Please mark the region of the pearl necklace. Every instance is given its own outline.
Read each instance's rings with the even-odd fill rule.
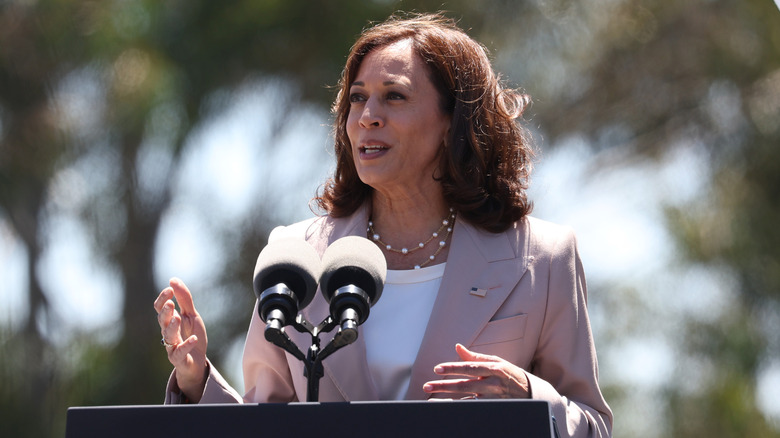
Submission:
[[[452,226],[455,220],[456,214],[453,208],[450,208],[447,216],[442,221],[441,227],[434,232],[428,239],[411,248],[404,247],[400,249],[395,248],[381,240],[380,235],[374,231],[373,221],[369,220],[368,224],[367,233],[369,238],[386,248],[386,250],[404,255],[408,255],[425,247],[434,239],[440,236],[444,232],[443,236],[439,242],[439,246],[436,250],[428,259],[421,263],[414,266],[414,269],[419,269],[434,261],[435,257],[443,250],[446,245],[446,241],[452,231]]]

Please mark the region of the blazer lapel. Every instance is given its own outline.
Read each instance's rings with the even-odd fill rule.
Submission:
[[[425,399],[429,396],[421,390],[426,381],[438,379],[432,369],[440,362],[459,360],[454,347],[456,343],[470,344],[490,320],[526,271],[530,260],[527,238],[527,220],[522,220],[505,233],[492,234],[479,230],[465,222],[456,220],[452,236],[452,242],[442,283],[415,362],[406,399]],[[344,400],[378,400],[378,392],[370,374],[366,358],[366,346],[363,336],[359,336],[356,342],[338,351],[323,361],[324,373],[322,389],[326,390],[325,379],[329,379]],[[306,237],[322,255],[329,244],[342,237],[352,235],[365,236],[370,205],[366,204],[353,215],[342,219],[325,219],[326,223],[320,227],[313,227]],[[312,324],[317,324],[329,315],[328,304],[319,292],[312,303],[302,313]],[[334,333],[321,335],[321,347],[327,345]],[[329,399],[335,399],[335,394],[329,394]]]
[[[406,395],[406,399],[425,399],[429,397],[421,388],[426,381],[441,379],[432,370],[440,362],[460,360],[455,352],[455,344],[460,343],[469,346],[490,320],[526,271],[531,259],[528,255],[527,230],[527,221],[522,220],[515,223],[515,227],[504,233],[493,234],[479,230],[463,221],[457,221],[452,236],[452,242],[444,275],[422,343],[412,370],[410,385]]]

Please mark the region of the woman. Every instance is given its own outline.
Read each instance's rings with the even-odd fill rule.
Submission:
[[[501,87],[483,48],[442,15],[423,15],[405,19],[393,18],[364,32],[350,52],[334,107],[337,169],[316,201],[327,215],[273,230],[268,241],[290,236],[306,239],[322,256],[328,245],[342,236],[359,235],[373,240],[385,254],[389,270],[383,298],[373,309],[356,342],[328,358],[320,385],[320,401],[447,398],[535,398],[549,401],[562,433],[571,436],[610,436],[612,415],[598,388],[596,355],[587,314],[585,281],[572,230],[533,219],[526,192],[533,151],[526,131],[515,122],[529,102],[526,96]],[[306,384],[301,363],[263,338],[264,325],[254,311],[247,338],[243,363],[246,392],[242,398],[206,359],[207,334],[185,285],[175,278],[154,302],[166,349],[174,368],[165,402],[287,402],[306,399]],[[320,295],[302,312],[309,321],[321,321],[329,311]],[[288,332],[296,345],[308,346],[308,335]],[[175,311],[174,295],[181,308]]]

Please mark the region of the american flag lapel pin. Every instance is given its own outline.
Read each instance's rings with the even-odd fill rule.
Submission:
[[[472,287],[469,292],[472,295],[480,297],[485,297],[487,293],[487,289]]]

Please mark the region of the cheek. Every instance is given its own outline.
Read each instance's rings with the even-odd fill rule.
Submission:
[[[345,129],[348,137],[350,141],[350,143],[353,143],[355,138],[357,125],[357,121],[353,119],[352,115],[351,114],[347,117]]]
[[[440,119],[429,119],[426,124],[424,122],[421,132],[428,139],[427,143],[434,149],[438,150],[445,141],[449,126],[448,124],[443,124]]]
[[[449,133],[451,124],[451,116],[444,115],[437,118],[437,124],[440,128],[440,134],[444,142]]]

